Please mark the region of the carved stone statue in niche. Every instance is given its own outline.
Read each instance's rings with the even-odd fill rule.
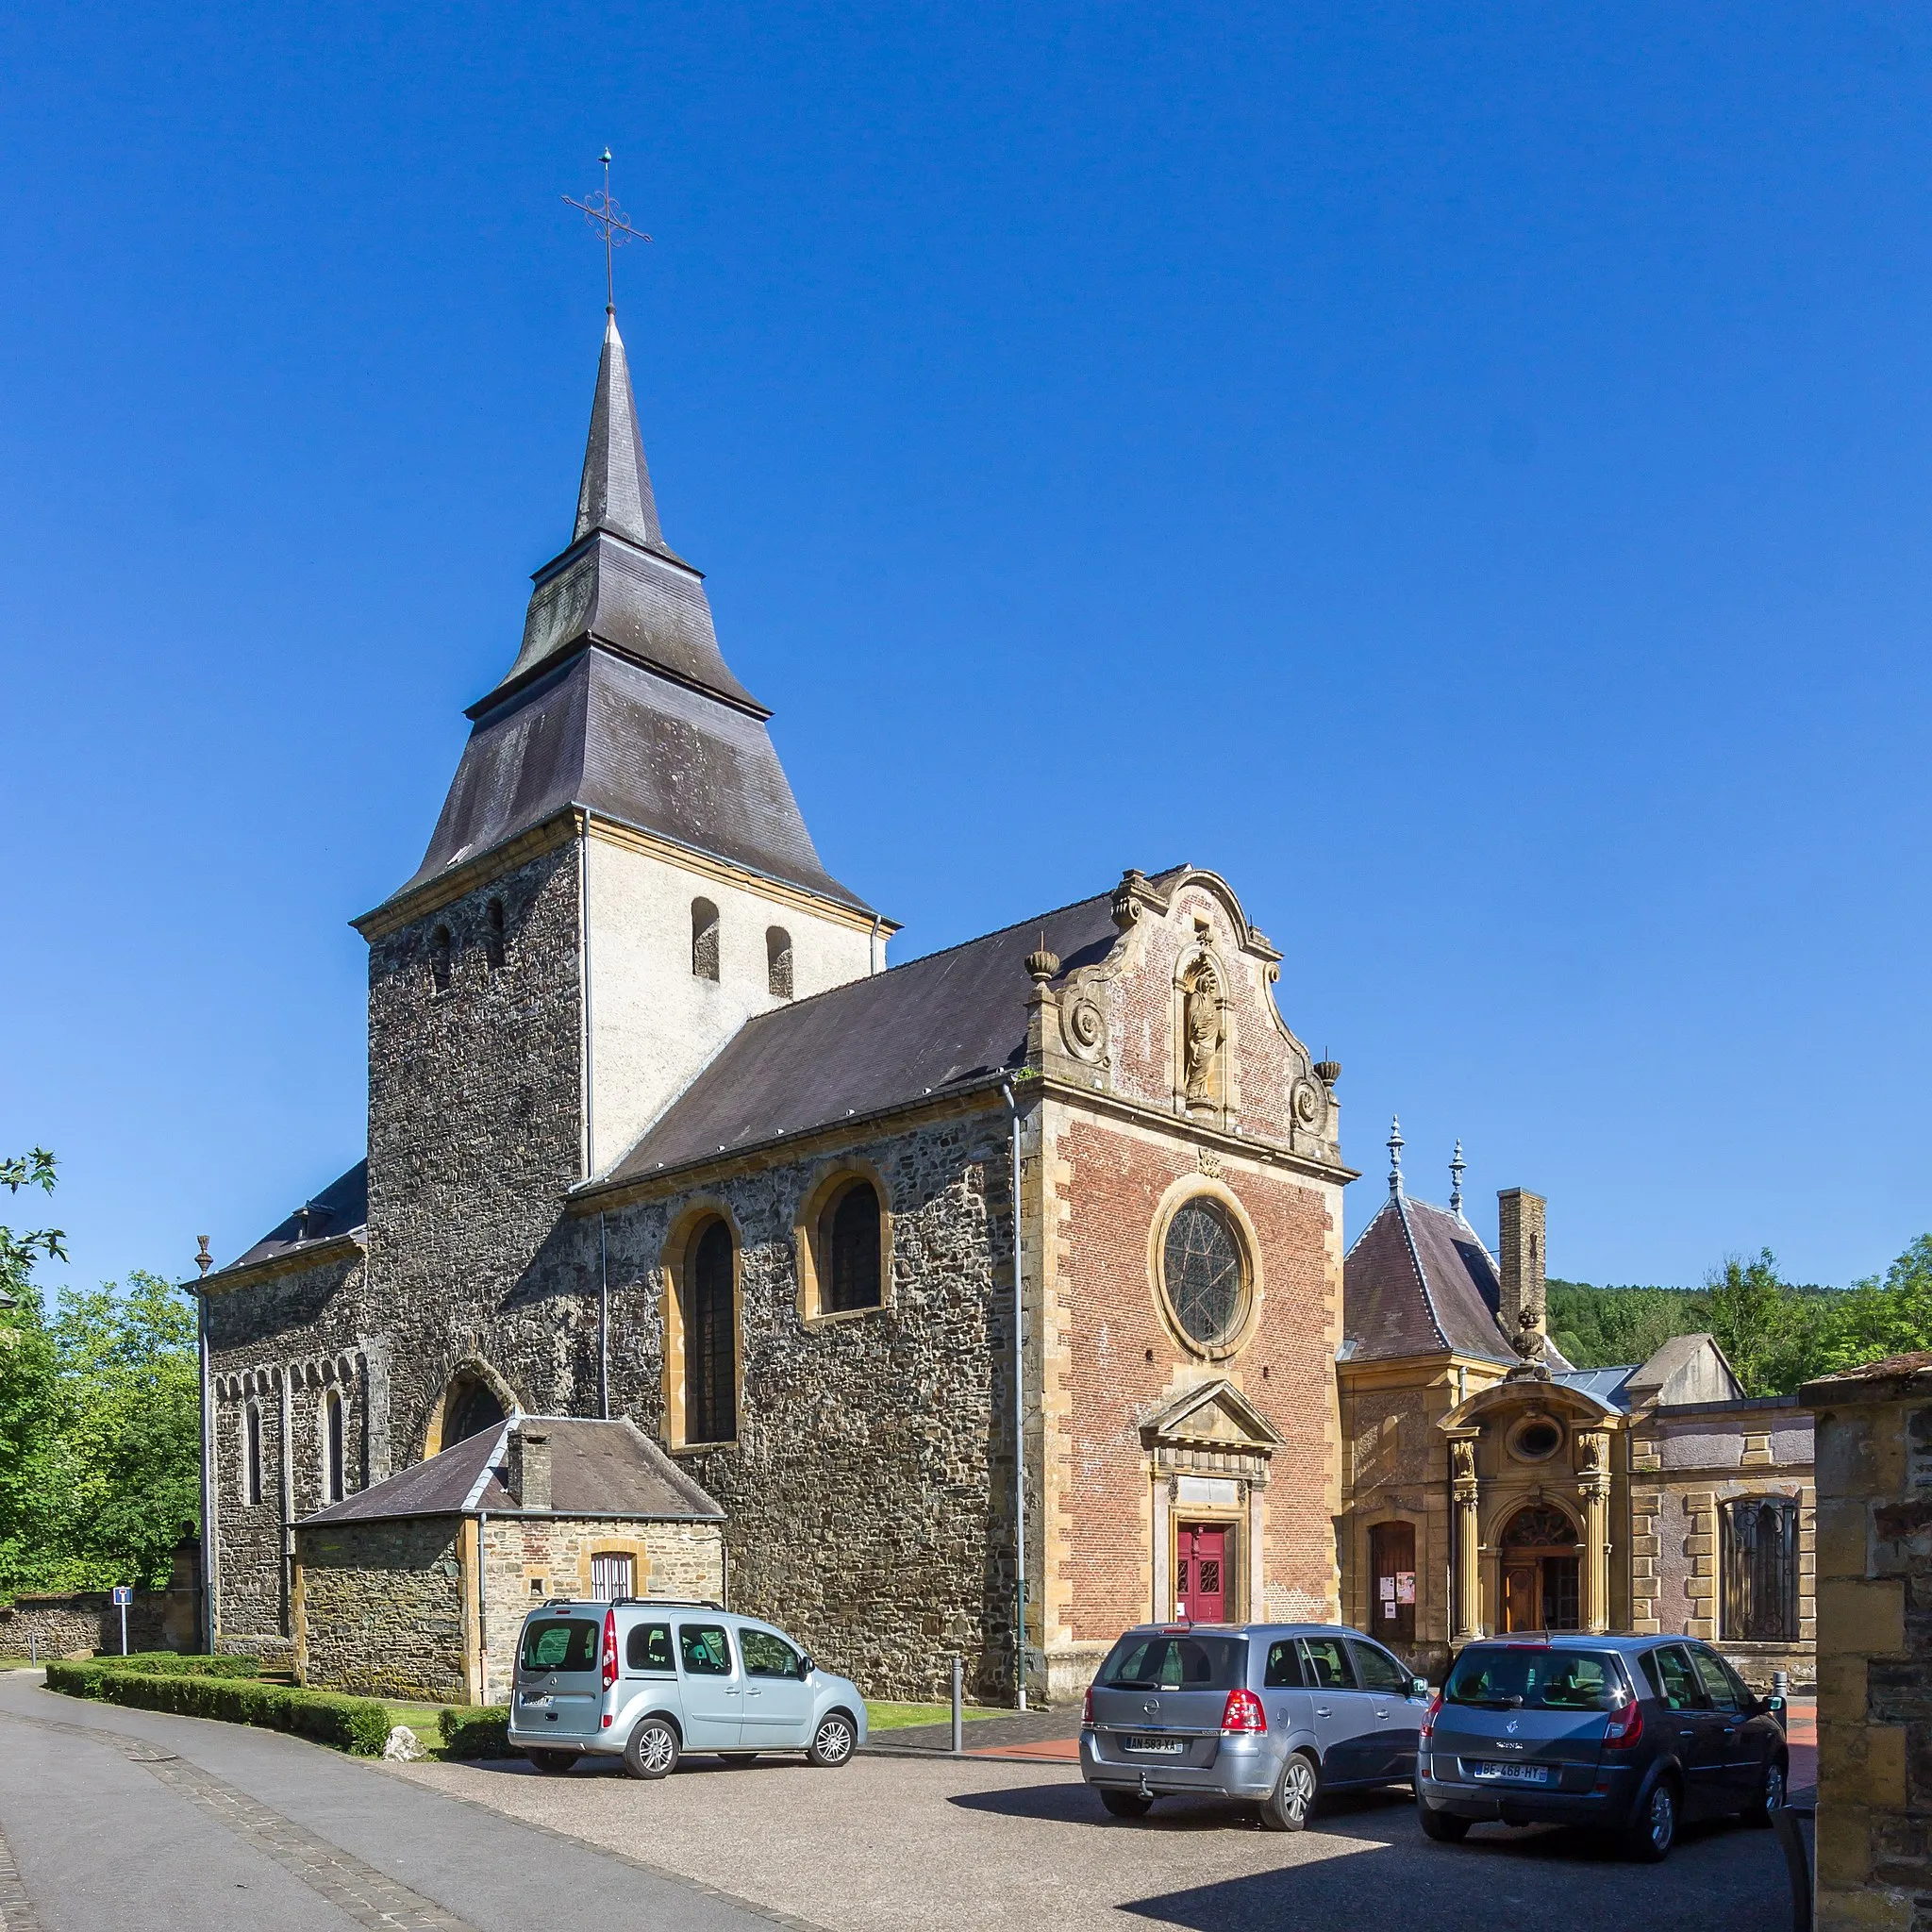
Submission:
[[[1204,958],[1195,971],[1185,996],[1183,1021],[1185,1091],[1189,1105],[1211,1102],[1213,1067],[1224,1038],[1224,1021],[1218,974],[1211,960]]]
[[[1578,1436],[1578,1474],[1586,1478],[1600,1474],[1604,1465],[1604,1440],[1599,1434],[1584,1433]]]
[[[1466,1439],[1457,1439],[1452,1444],[1454,1478],[1459,1482],[1474,1482],[1476,1473],[1474,1442]]]

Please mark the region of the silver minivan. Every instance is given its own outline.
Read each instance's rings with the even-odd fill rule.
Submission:
[[[1428,1685],[1381,1645],[1353,1629],[1324,1624],[1207,1625],[1179,1623],[1129,1629],[1113,1647],[1087,1693],[1081,1738],[1082,1774],[1114,1816],[1141,1817],[1160,1795],[1219,1796],[1257,1806],[1263,1824],[1277,1830],[1302,1830],[1322,1792],[1412,1782]]]
[[[804,1647],[770,1624],[725,1611],[715,1603],[619,1598],[613,1601],[549,1601],[528,1612],[520,1635],[508,1719],[508,1742],[543,1773],[567,1773],[584,1755],[621,1756],[631,1775],[651,1780],[670,1774],[687,1751],[748,1758],[766,1752],[802,1751],[814,1766],[842,1767],[867,1738],[865,1704],[852,1681],[819,1669]]]

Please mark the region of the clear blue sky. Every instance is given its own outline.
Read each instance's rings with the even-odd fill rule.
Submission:
[[[8,830],[0,1148],[54,1147],[77,1282],[233,1255],[362,1151],[365,947],[347,924],[414,869],[478,697],[512,660],[530,572],[566,541],[602,321],[602,252],[558,196],[591,190],[608,142],[619,197],[657,240],[619,258],[619,297],[667,535],[706,571],[731,665],[775,711],[774,737],[828,866],[905,925],[899,959],[1184,858],[1221,869],[1285,954],[1278,998],[1291,1026],[1341,1061],[1351,1236],[1381,1198],[1388,1115],[1400,1108],[1416,1189],[1439,1198],[1460,1134],[1483,1225],[1506,1184],[1550,1195],[1552,1269],[1591,1279],[1693,1281],[1727,1252],[1773,1245],[1793,1278],[1842,1282],[1932,1226],[1926,967],[1928,508],[1932,508],[1932,24],[1901,8],[1348,8],[250,7],[14,7],[0,22],[0,791]]]

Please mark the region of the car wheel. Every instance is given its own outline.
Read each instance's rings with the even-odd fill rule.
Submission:
[[[1295,1833],[1305,1828],[1314,1809],[1319,1788],[1319,1775],[1316,1766],[1305,1752],[1293,1752],[1289,1756],[1274,1791],[1258,1806],[1259,1816],[1264,1828]]]
[[[1664,1860],[1674,1843],[1678,1821],[1678,1794],[1674,1785],[1669,1778],[1659,1778],[1624,1832],[1624,1848],[1627,1857],[1636,1862],[1656,1863]]]
[[[1746,1823],[1757,1826],[1769,1826],[1772,1822],[1772,1813],[1785,1805],[1787,1793],[1787,1766],[1782,1758],[1774,1757],[1765,1762],[1754,1798],[1740,1813]]]
[[[1424,1836],[1432,1841],[1449,1843],[1463,1841],[1471,1827],[1471,1821],[1452,1813],[1433,1808],[1418,1794],[1416,1804],[1418,1818]]]
[[[1138,1792],[1104,1788],[1100,1793],[1104,1807],[1112,1816],[1124,1818],[1140,1818],[1145,1816],[1152,1807],[1152,1799]]]
[[[561,1774],[570,1772],[578,1761],[580,1754],[573,1751],[550,1749],[530,1749],[525,1755],[536,1770],[546,1774]]]
[[[681,1753],[680,1741],[674,1726],[664,1718],[651,1717],[641,1722],[631,1734],[624,1754],[625,1767],[632,1776],[646,1780],[656,1780],[667,1776],[676,1768]]]
[[[842,1712],[835,1711],[826,1715],[818,1725],[808,1752],[808,1762],[822,1768],[839,1768],[848,1763],[856,1748],[856,1729],[851,1720]]]

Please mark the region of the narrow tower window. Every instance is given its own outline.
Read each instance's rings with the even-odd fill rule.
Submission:
[[[244,1411],[243,1442],[243,1480],[244,1499],[248,1505],[258,1505],[262,1499],[261,1440],[261,1422],[258,1408],[251,1402]]]
[[[440,924],[433,931],[430,945],[430,960],[433,990],[438,993],[448,991],[452,982],[452,936],[448,926]]]
[[[345,1450],[343,1403],[340,1392],[330,1389],[325,1397],[325,1502],[333,1503],[342,1501],[345,1494]]]
[[[694,976],[715,982],[720,978],[719,910],[708,899],[697,898],[691,904],[691,970]]]
[[[793,971],[791,941],[788,931],[774,925],[767,930],[768,976],[770,995],[775,998],[791,999],[793,993]]]
[[[487,963],[490,970],[495,972],[504,966],[506,958],[506,921],[504,906],[500,899],[493,898],[489,901],[486,913],[485,946]]]

